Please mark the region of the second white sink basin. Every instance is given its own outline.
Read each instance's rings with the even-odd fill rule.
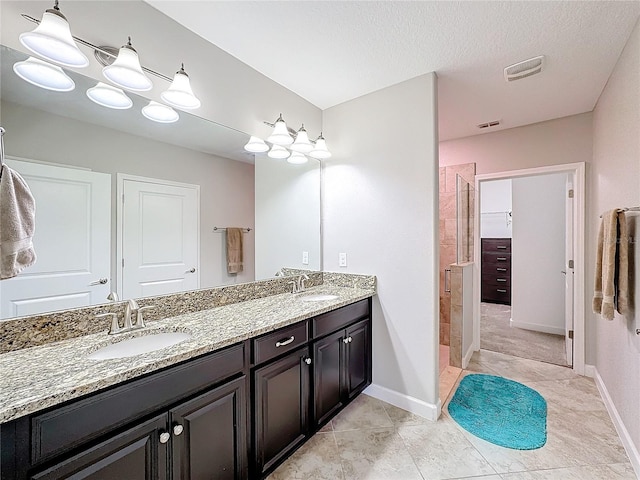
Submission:
[[[187,340],[191,339],[191,334],[182,332],[167,332],[141,336],[108,345],[96,351],[87,357],[91,360],[101,360],[123,358],[134,356],[154,351],[172,346]]]
[[[333,300],[337,299],[338,297],[337,295],[325,294],[311,294],[309,295],[305,295],[298,297],[302,301],[309,302],[313,302]]]

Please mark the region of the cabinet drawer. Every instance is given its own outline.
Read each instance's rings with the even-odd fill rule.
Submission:
[[[130,382],[42,414],[35,415],[30,418],[31,440],[31,463],[36,464],[73,448],[158,410],[242,371],[244,367],[244,343],[242,343],[187,362]]]
[[[498,274],[494,274],[492,273],[488,274],[484,273],[484,268],[483,270],[482,278],[482,282],[483,288],[486,284],[486,286],[494,286],[498,288],[509,287],[511,286],[511,280],[510,275]]]
[[[511,277],[511,267],[510,263],[506,263],[483,263],[481,267],[482,271],[482,276],[489,275],[497,277]]]
[[[312,330],[312,336],[315,338],[331,333],[342,328],[359,319],[366,317],[370,315],[369,304],[369,300],[366,299],[358,302],[318,316],[313,319]]]
[[[485,265],[509,265],[510,267],[511,261],[511,253],[502,253],[492,252],[486,253],[485,251],[482,255],[482,266],[484,269]]]
[[[504,253],[506,252],[511,253],[511,238],[486,238],[482,240],[481,249],[483,253],[486,252],[500,252]]]
[[[481,296],[481,300],[485,302],[506,304],[510,305],[511,301],[510,287],[490,286],[483,284],[482,289]]]
[[[308,321],[303,321],[290,326],[286,327],[253,340],[252,341],[253,364],[258,365],[289,351],[291,351],[308,342]]]

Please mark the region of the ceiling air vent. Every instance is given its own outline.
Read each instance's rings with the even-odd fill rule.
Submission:
[[[504,76],[506,81],[509,82],[528,77],[539,73],[542,71],[544,64],[544,56],[538,56],[509,66],[504,69]]]
[[[480,129],[484,129],[497,126],[500,125],[500,121],[498,120],[494,121],[481,124],[479,124],[476,126]]]

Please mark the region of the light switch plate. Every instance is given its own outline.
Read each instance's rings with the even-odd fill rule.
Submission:
[[[302,254],[302,264],[304,265],[308,265],[309,263],[309,254],[307,251],[303,251]]]
[[[342,267],[347,267],[347,254],[345,253],[339,253],[339,266]]]

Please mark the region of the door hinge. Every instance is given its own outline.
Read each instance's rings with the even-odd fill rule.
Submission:
[[[574,337],[574,332],[573,330],[569,330],[568,333],[568,337],[569,339],[573,339]]]
[[[568,263],[568,268],[573,269],[574,267],[574,260],[569,260]]]
[[[574,198],[574,191],[573,189],[569,189],[568,192],[568,198]]]
[[[125,261],[123,257],[122,259],[122,267],[123,269],[125,265]]]
[[[122,202],[124,205],[125,201],[125,195],[123,192],[122,197]]]

